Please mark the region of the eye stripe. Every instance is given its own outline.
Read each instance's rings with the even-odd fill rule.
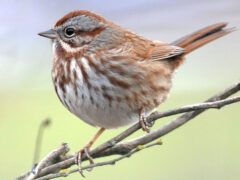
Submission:
[[[93,36],[94,37],[102,32],[105,28],[96,28],[90,31],[85,30],[87,31],[84,30],[78,30],[77,29],[76,34],[79,35],[85,36],[83,35],[88,36]]]

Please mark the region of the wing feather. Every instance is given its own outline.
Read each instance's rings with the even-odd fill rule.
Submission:
[[[166,59],[183,54],[185,52],[183,48],[176,46],[175,46],[168,44],[160,44],[158,45],[153,48],[151,54],[150,52],[149,60],[152,61],[157,61]]]

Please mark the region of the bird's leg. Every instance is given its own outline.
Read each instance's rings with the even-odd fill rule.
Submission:
[[[78,164],[79,168],[79,172],[80,172],[82,176],[84,176],[82,172],[82,158],[84,154],[86,155],[90,162],[90,164],[94,164],[93,158],[91,157],[89,153],[90,151],[90,149],[94,143],[95,143],[99,136],[103,133],[105,129],[104,128],[100,128],[102,129],[99,129],[92,139],[88,142],[86,146],[79,151],[76,158],[76,163]]]
[[[146,120],[145,111],[144,113],[144,108],[141,108],[139,114],[139,121],[140,125],[142,128],[142,130],[147,132],[148,134],[150,132],[150,128],[152,125],[152,124],[147,122]]]

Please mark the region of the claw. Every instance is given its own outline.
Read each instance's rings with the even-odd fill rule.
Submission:
[[[150,129],[146,121],[146,118],[140,118],[140,123],[142,130],[148,133],[150,132]]]
[[[90,164],[94,164],[94,160],[93,159],[89,153],[90,152],[89,148],[84,148],[84,151],[90,163]],[[86,170],[90,171],[93,170],[91,169],[93,168],[90,168]]]
[[[82,177],[85,177],[83,173],[82,166],[82,158],[84,153],[84,149],[81,149],[78,153],[76,159],[76,164],[77,164],[79,169],[79,173],[80,173]]]
[[[142,129],[144,131],[148,133],[150,132],[150,127],[152,127],[153,123],[150,123],[146,121],[146,117],[145,116],[144,111],[142,108],[140,111],[139,117],[140,116],[139,118],[139,122]]]
[[[82,166],[82,159],[84,154],[85,154],[90,163],[90,164],[94,164],[94,160],[93,159],[89,153],[90,152],[90,148],[89,147],[85,147],[79,151],[76,158],[77,164],[79,168],[79,173],[84,177],[85,177],[83,173]],[[90,171],[93,169],[88,169],[88,171]]]
[[[106,129],[102,128],[98,130],[98,131],[85,147],[78,152],[76,158],[76,164],[78,165],[79,169],[79,173],[84,177],[85,177],[83,173],[82,167],[82,163],[83,155],[85,155],[88,160],[89,160],[90,164],[94,164],[94,161],[89,152],[91,147],[97,139],[104,131]],[[87,169],[88,171],[92,170],[92,167],[91,169]]]

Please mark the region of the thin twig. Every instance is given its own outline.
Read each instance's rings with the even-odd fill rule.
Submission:
[[[38,129],[37,137],[35,143],[35,149],[33,159],[33,167],[39,160],[39,159],[41,148],[42,141],[45,128],[49,126],[51,124],[51,120],[48,118],[43,121],[41,123]]]

